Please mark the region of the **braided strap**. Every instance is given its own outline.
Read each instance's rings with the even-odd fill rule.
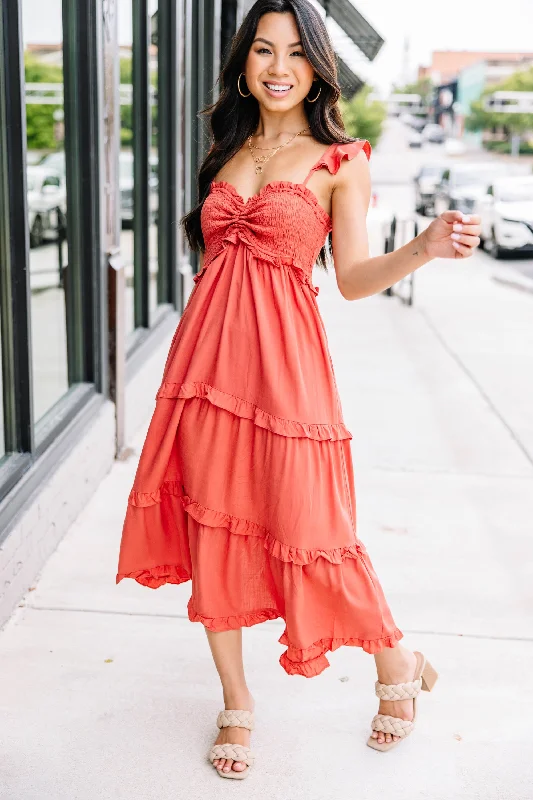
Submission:
[[[413,699],[420,693],[422,682],[421,677],[413,681],[397,684],[383,684],[378,681],[375,684],[375,692],[379,699],[391,701]]]
[[[236,727],[245,728],[251,731],[254,727],[254,719],[253,712],[248,710],[223,710],[219,712],[217,719],[217,725],[219,728],[228,727]]]
[[[391,734],[403,738],[409,735],[414,728],[414,723],[410,721],[390,716],[388,715],[378,714],[374,716],[371,725],[372,729],[376,731]]]
[[[225,743],[227,744],[218,744],[213,746],[209,758],[211,762],[218,759],[231,759],[231,760],[245,763],[250,768],[254,762],[254,754],[250,748],[237,744]]]

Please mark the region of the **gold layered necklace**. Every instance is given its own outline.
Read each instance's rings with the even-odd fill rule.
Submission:
[[[292,136],[288,141],[283,144],[273,148],[262,148],[251,144],[252,134],[247,138],[249,150],[256,165],[255,170],[256,174],[262,173],[264,164],[278,152],[282,148],[289,144],[297,136],[305,132],[310,127],[306,127]],[[271,150],[270,155],[263,156],[254,154],[253,150]]]

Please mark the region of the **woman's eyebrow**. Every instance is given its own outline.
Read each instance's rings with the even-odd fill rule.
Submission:
[[[271,46],[274,46],[274,43],[267,40],[261,37],[257,37],[252,43],[253,44],[258,41],[261,41]],[[297,41],[297,42],[289,44],[288,47],[294,47],[298,45],[301,45],[302,43],[301,41]]]

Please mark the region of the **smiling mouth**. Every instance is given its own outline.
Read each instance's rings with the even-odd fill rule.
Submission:
[[[273,94],[283,95],[288,93],[289,90],[293,88],[292,85],[286,84],[275,84],[267,82],[263,82],[263,84],[270,93]]]

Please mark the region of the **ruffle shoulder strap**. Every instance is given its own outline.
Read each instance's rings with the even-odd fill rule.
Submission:
[[[326,153],[324,157],[324,162],[331,173],[336,174],[344,157],[350,160],[353,158],[363,149],[369,161],[372,149],[368,140],[364,139],[360,139],[352,142],[336,144],[331,150]]]
[[[352,142],[344,143],[333,143],[311,169],[303,182],[304,185],[315,170],[325,167],[333,174],[337,173],[343,158],[353,159],[363,148],[368,160],[370,157],[372,149],[368,140],[364,139],[359,139]]]

